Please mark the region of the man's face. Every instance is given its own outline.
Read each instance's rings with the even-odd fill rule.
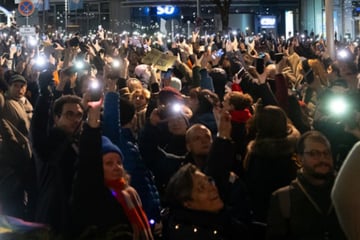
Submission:
[[[192,154],[196,156],[207,156],[210,150],[212,143],[212,138],[210,130],[208,129],[204,126],[198,126],[200,127],[195,127],[188,132],[187,135],[187,144],[186,142],[187,150]]]
[[[22,97],[24,97],[27,89],[27,85],[24,83],[20,81],[15,81],[9,86],[8,93],[11,99],[12,98],[18,100]]]
[[[60,116],[55,116],[55,126],[63,130],[70,135],[74,134],[75,133],[81,129],[81,126],[83,118],[83,111],[80,105],[76,103],[65,103],[63,106],[62,112]]]
[[[192,177],[193,181],[192,196],[192,200],[189,200],[184,203],[184,206],[190,209],[194,210],[210,212],[217,212],[221,210],[224,206],[224,204],[219,195],[218,190],[215,184],[212,179],[207,176],[200,171],[196,171]]]
[[[331,151],[328,146],[321,142],[314,140],[310,138],[305,140],[305,144],[304,152],[300,157],[302,161],[304,174],[306,174],[315,178],[321,179],[325,179],[333,173],[333,161]]]

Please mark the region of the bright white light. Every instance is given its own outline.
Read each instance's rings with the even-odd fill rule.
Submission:
[[[332,113],[337,115],[341,115],[347,112],[348,108],[348,105],[344,98],[340,97],[338,97],[331,100],[330,99],[329,106]]]
[[[40,55],[36,58],[36,64],[41,67],[45,65],[46,64],[46,60],[44,56]]]
[[[29,45],[32,46],[36,46],[37,44],[37,40],[34,38],[29,38]]]
[[[114,61],[113,59],[112,65],[115,69],[116,68],[120,67],[120,61],[116,59]]]
[[[79,61],[75,62],[75,67],[78,69],[83,69],[84,67],[84,62],[82,61]]]
[[[174,112],[179,113],[182,109],[182,105],[178,103],[174,103],[176,104],[173,104],[172,108]]]
[[[348,56],[348,52],[345,50],[339,50],[338,52],[338,56],[341,58],[346,58]]]
[[[96,80],[91,80],[90,84],[90,88],[93,89],[98,89],[100,86],[99,82]]]

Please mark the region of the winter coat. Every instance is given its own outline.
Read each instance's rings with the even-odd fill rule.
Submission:
[[[5,214],[29,220],[33,220],[34,209],[36,198],[36,171],[29,136],[30,123],[33,109],[29,101],[25,98],[18,101],[10,98],[0,93],[0,135],[2,139],[0,151],[0,201],[2,204],[4,214]],[[27,198],[23,195],[25,191],[28,195]]]
[[[245,225],[237,221],[231,217],[231,211],[224,210],[219,213],[212,213],[200,211],[196,211],[183,208],[179,208],[177,209],[172,209],[169,213],[169,232],[167,238],[169,240],[184,240],[182,239],[193,240],[203,239],[210,240],[215,240],[248,239],[247,231]]]
[[[247,155],[245,160],[247,167],[245,171],[245,181],[249,191],[255,220],[265,223],[270,199],[272,192],[281,187],[288,185],[296,176],[297,167],[295,155],[296,149],[296,141],[299,136],[299,133],[295,128],[293,133],[284,138],[275,138],[255,139],[248,144],[248,148]]]
[[[315,186],[308,182],[300,171],[297,178],[291,182],[290,186],[279,189],[273,193],[269,210],[268,220],[267,235],[268,240],[276,239],[277,240],[321,240],[321,239],[338,240],[346,239],[344,234],[340,226],[330,199],[330,194],[334,181],[333,177],[322,186]],[[300,184],[318,206],[321,210],[321,213],[317,210],[302,190]],[[280,200],[280,194],[287,194],[286,198],[289,206],[285,207],[285,200]]]
[[[41,95],[38,100],[32,121],[31,131],[32,141],[35,157],[39,191],[38,204],[35,220],[39,222],[48,224],[57,232],[68,232],[70,217],[70,207],[69,203],[72,190],[72,183],[75,172],[75,164],[78,158],[78,152],[76,138],[71,138],[62,130],[58,128],[52,128],[48,132],[49,112],[51,104],[51,99],[46,95]]]

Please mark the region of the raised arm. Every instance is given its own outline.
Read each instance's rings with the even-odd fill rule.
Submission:
[[[217,136],[212,145],[208,161],[207,174],[213,177],[221,193],[224,189],[223,188],[228,184],[230,175],[231,168],[235,155],[234,147],[233,143],[231,139],[231,128],[232,130],[231,121],[231,115],[226,111],[222,110],[220,113],[218,127],[218,132]]]
[[[121,127],[120,120],[119,99],[119,95],[116,91],[116,81],[112,80],[113,79],[108,79],[107,82],[108,91],[105,96],[104,105],[103,131],[103,134],[109,138],[112,142],[118,146],[119,146],[120,135]]]

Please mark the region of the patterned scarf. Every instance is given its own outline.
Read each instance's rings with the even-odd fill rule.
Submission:
[[[126,184],[126,180],[122,177],[121,179],[112,181],[106,181],[106,186],[109,187],[113,195],[122,206],[131,224],[133,231],[133,240],[153,240],[153,238],[147,216],[146,215],[142,208],[141,201],[135,189],[134,189]]]

